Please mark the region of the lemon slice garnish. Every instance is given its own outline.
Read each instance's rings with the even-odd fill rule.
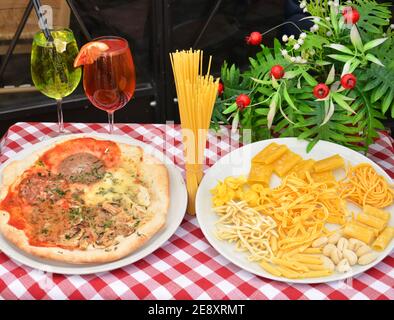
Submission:
[[[63,41],[59,39],[54,39],[54,43],[56,50],[58,53],[62,53],[66,50],[67,42],[65,41]]]

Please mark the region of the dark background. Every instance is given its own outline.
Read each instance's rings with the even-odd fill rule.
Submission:
[[[116,35],[124,37],[129,41],[136,67],[137,77],[137,89],[134,97],[123,109],[116,111],[115,122],[159,123],[168,120],[179,121],[171,69],[169,62],[168,53],[176,49],[189,49],[199,37],[196,47],[202,49],[206,55],[213,55],[213,71],[217,76],[224,60],[235,63],[243,69],[248,68],[248,57],[254,55],[260,48],[245,45],[244,37],[252,31],[264,31],[286,20],[298,21],[302,16],[296,0],[112,0],[74,0],[75,5],[92,37],[107,35]],[[4,133],[11,124],[20,121],[57,121],[54,101],[37,92],[32,93],[0,94],[0,136]],[[64,100],[64,117],[66,122],[106,122],[106,113],[92,106],[87,100],[81,83],[77,90]],[[7,67],[3,79],[0,79],[0,86],[30,84],[30,54],[14,54]],[[71,16],[70,28],[74,31],[79,46],[83,45],[86,41],[76,21],[75,17]],[[281,28],[265,36],[263,42],[270,46],[274,37],[280,37],[284,33],[295,33],[295,30]],[[202,35],[201,32],[211,12],[219,1],[218,9]],[[0,55],[0,64],[4,57]]]

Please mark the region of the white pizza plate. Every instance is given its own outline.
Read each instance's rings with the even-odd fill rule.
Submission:
[[[306,153],[307,142],[293,138],[277,138],[258,142],[250,144],[235,150],[223,157],[212,166],[205,175],[198,189],[196,199],[196,213],[199,224],[205,236],[211,245],[224,257],[239,267],[256,275],[279,281],[304,284],[319,283],[341,280],[353,277],[371,268],[391,253],[394,246],[393,240],[386,249],[380,253],[377,259],[371,264],[364,266],[353,266],[352,271],[344,274],[336,273],[326,277],[301,279],[291,279],[275,276],[268,273],[260,267],[258,263],[248,261],[246,252],[237,252],[234,245],[222,240],[218,240],[215,235],[215,223],[218,219],[212,208],[211,195],[210,190],[215,187],[219,180],[223,180],[229,176],[237,176],[242,175],[247,176],[249,171],[252,157],[271,143],[274,142],[285,145],[291,150],[302,156],[305,159],[311,158],[317,160],[336,154],[339,154],[349,164],[355,165],[363,162],[370,163],[379,174],[386,178],[389,183],[393,183],[391,179],[381,167],[361,154],[348,148],[332,143],[324,141],[319,141],[310,153]],[[394,226],[394,204],[384,209],[392,214],[391,216],[390,226]],[[273,176],[270,183],[272,187],[279,185],[281,179],[274,175]],[[348,208],[358,213],[362,210],[355,205],[349,204]],[[336,170],[341,172],[335,172],[336,178],[342,178],[345,174],[344,170]],[[338,228],[338,224],[334,227]]]
[[[154,236],[143,246],[131,254],[119,260],[113,262],[102,264],[95,264],[77,265],[62,263],[41,259],[23,252],[9,242],[0,234],[0,250],[12,259],[33,268],[52,273],[80,275],[98,273],[112,270],[126,266],[135,262],[147,256],[162,246],[175,232],[181,223],[186,212],[187,200],[187,193],[184,181],[180,172],[169,158],[162,153],[151,146],[139,141],[126,136],[93,133],[91,134],[75,134],[65,135],[45,140],[24,149],[17,153],[13,158],[8,160],[0,166],[0,178],[1,180],[3,168],[11,161],[23,159],[28,155],[49,145],[64,139],[83,137],[91,137],[99,139],[111,140],[115,142],[123,143],[131,145],[137,145],[143,148],[145,152],[154,156],[163,162],[166,166],[169,174],[170,188],[170,204],[165,227]]]

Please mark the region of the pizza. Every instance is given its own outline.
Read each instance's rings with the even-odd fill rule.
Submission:
[[[165,224],[169,203],[169,184],[168,173],[165,165],[139,147],[107,140],[102,140],[86,136],[65,138],[21,160],[14,161],[5,167],[1,179],[0,206],[0,231],[4,237],[25,252],[41,258],[76,264],[93,263],[103,263],[120,259],[139,248],[157,233]]]

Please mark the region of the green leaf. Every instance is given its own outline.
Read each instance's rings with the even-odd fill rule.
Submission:
[[[239,120],[239,111],[237,111],[234,116],[231,127],[231,132],[236,132],[237,128],[238,130]]]
[[[388,87],[387,83],[386,85],[378,87],[376,91],[375,89],[371,96],[371,102],[374,103],[380,99],[386,92],[388,88]]]
[[[344,53],[352,55],[354,54],[352,50],[345,46],[340,44],[332,44],[325,46],[341,52]]]
[[[393,99],[394,97],[394,88],[392,88],[389,93],[385,97],[382,104],[382,113],[385,114],[390,106],[394,101]]]
[[[384,65],[378,58],[373,55],[369,53],[364,57],[368,60],[374,63],[383,67],[384,67]]]
[[[366,92],[373,89],[379,85],[380,83],[381,85],[381,79],[377,78],[378,79],[374,79],[368,82],[363,89]]]
[[[356,24],[354,24],[351,29],[350,34],[350,38],[352,43],[355,48],[361,51],[363,50],[363,44],[358,30]]]
[[[268,80],[264,80],[258,79],[251,77],[250,79],[255,82],[260,84],[267,85],[271,85],[272,83],[272,81]]]
[[[332,97],[339,106],[340,106],[347,111],[351,113],[355,113],[355,112],[343,98],[343,96],[341,94],[337,93],[333,92],[335,93],[332,93]]]
[[[317,34],[308,33],[308,36],[305,38],[304,43],[302,46],[303,50],[313,49],[316,48],[321,49],[324,45],[329,43],[329,40],[325,37],[321,36]]]
[[[226,114],[228,114],[234,112],[236,109],[237,111],[237,105],[235,101],[234,103],[233,103],[226,109],[221,113]]]
[[[333,54],[329,54],[331,55],[326,55],[329,57],[333,59],[338,61],[345,62],[345,63],[354,57],[352,56],[347,55]]]
[[[297,110],[297,109],[288,92],[286,86],[284,86],[283,89],[283,96],[285,100],[289,105],[289,106],[295,110]]]
[[[307,82],[309,85],[313,87],[317,85],[318,83],[314,78],[305,71],[303,71],[302,74],[304,78]]]
[[[329,65],[332,63],[327,61],[321,60],[317,60],[314,62],[318,65],[324,66],[325,65]]]
[[[257,108],[254,110],[256,114],[261,115],[265,115],[265,117],[268,113],[268,109],[266,108]]]
[[[344,76],[342,75],[348,74],[350,71],[351,66],[354,59],[350,59],[352,60],[347,61],[344,65],[341,75],[342,78]]]
[[[279,86],[278,82],[275,77],[272,76],[271,79],[272,86],[274,89],[278,89],[279,87]]]
[[[301,74],[304,71],[301,69],[296,70],[286,71],[284,77],[282,78],[288,79],[292,79]]]
[[[306,150],[306,151],[308,154],[319,141],[320,140],[318,136],[316,137],[315,137],[312,141],[308,143]]]
[[[334,82],[335,78],[335,65],[333,64],[328,75],[325,83],[328,85],[332,84]]]
[[[330,15],[331,21],[334,31],[334,32],[337,36],[338,32],[338,28],[339,28],[338,24],[337,15],[336,8],[333,7],[335,6],[330,6]]]
[[[364,45],[363,50],[366,51],[371,49],[380,45],[388,39],[386,38],[379,38],[381,39],[377,39],[370,41]]]
[[[321,126],[325,125],[331,118],[333,115],[335,110],[335,106],[332,100],[333,99],[329,99],[329,100],[324,101],[325,109],[325,117],[320,125]]]
[[[276,92],[273,96],[271,100],[271,102],[269,106],[269,111],[267,117],[267,125],[269,129],[272,127],[272,124],[275,116],[278,103],[278,93]]]

